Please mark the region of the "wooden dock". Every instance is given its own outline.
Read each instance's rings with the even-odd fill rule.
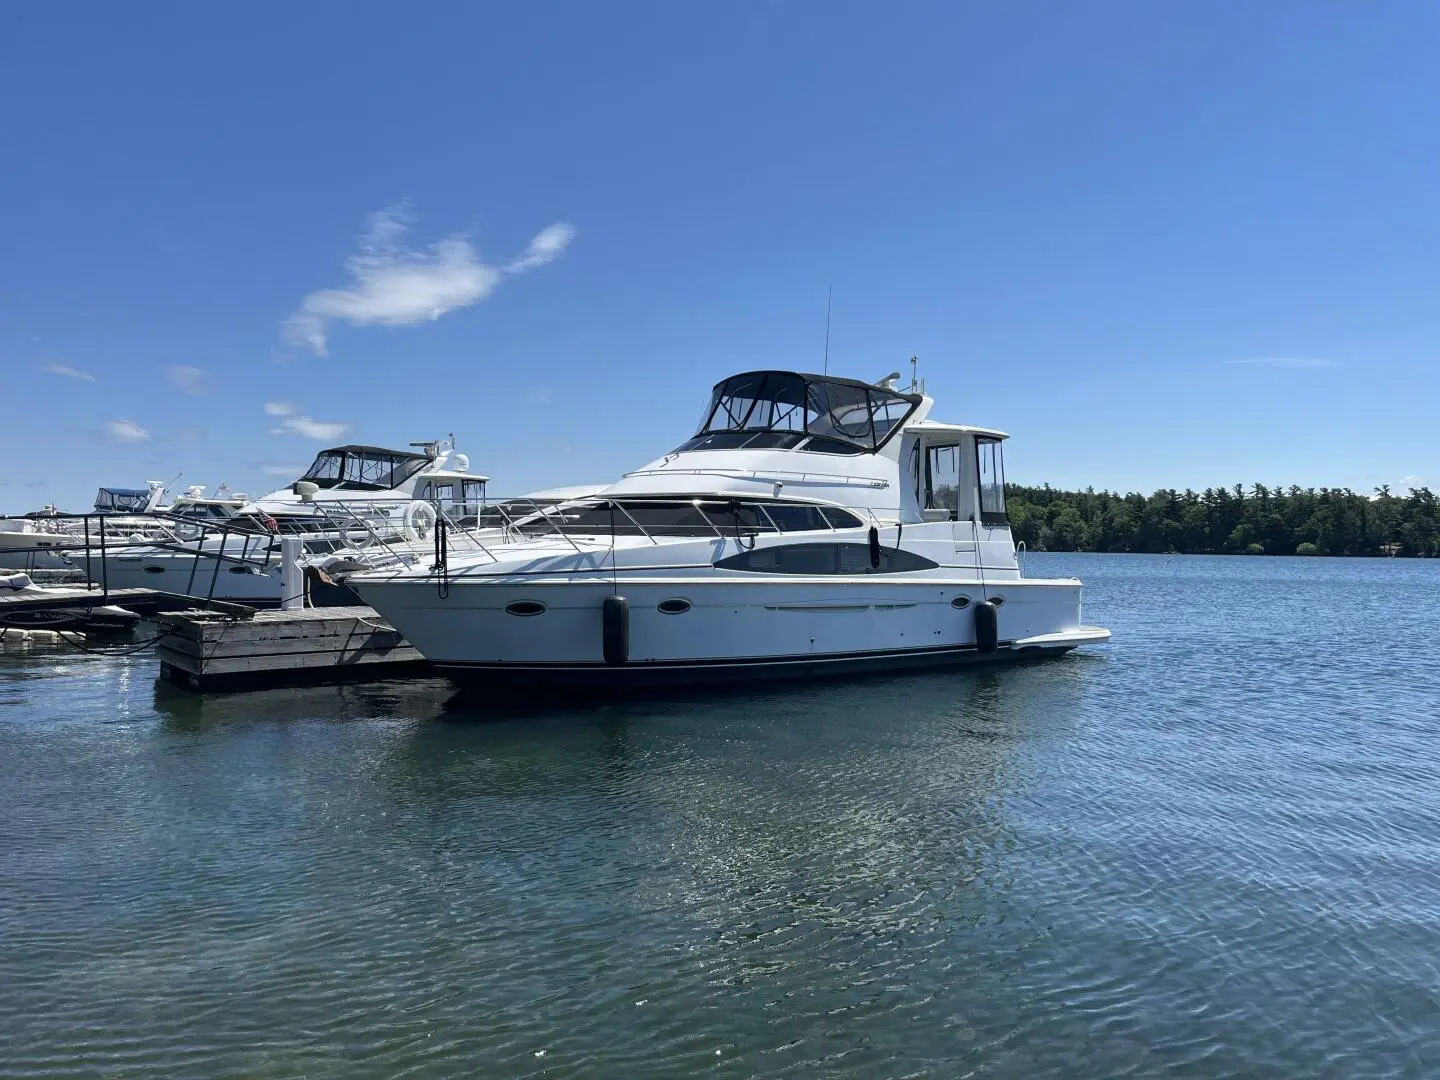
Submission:
[[[43,586],[30,589],[0,592],[0,615],[74,610],[106,606],[119,607],[144,617],[155,613],[205,608],[231,616],[246,616],[257,610],[252,606],[234,602],[208,599],[144,588],[133,588],[104,591],[95,586],[82,584],[76,587]]]
[[[429,664],[370,607],[334,607],[261,611],[244,618],[214,612],[192,611],[158,614],[154,619],[169,631],[156,645],[163,680],[195,691],[255,689],[284,684],[401,677],[429,674]]]

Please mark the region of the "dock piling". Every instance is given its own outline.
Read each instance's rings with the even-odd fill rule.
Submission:
[[[281,587],[282,595],[281,606],[282,610],[294,610],[303,609],[305,605],[305,578],[299,563],[303,545],[302,537],[296,536],[286,536],[281,541]]]

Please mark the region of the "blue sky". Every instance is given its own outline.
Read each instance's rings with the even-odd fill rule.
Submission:
[[[1440,254],[1440,10],[1432,4],[1108,2],[1101,4],[432,4],[46,4],[9,7],[0,41],[0,343],[7,406],[0,432],[0,509],[19,513],[49,499],[83,509],[96,487],[156,479],[273,489],[330,440],[399,444],[454,432],[498,493],[609,479],[664,452],[690,434],[712,383],[735,370],[821,366],[827,286],[834,288],[831,371],[875,379],[918,355],[941,418],[1006,428],[1011,480],[1128,489],[1262,482],[1365,487],[1417,477],[1440,486],[1437,428]]]

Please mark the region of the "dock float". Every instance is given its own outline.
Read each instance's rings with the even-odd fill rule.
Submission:
[[[205,610],[156,614],[154,620],[168,631],[155,645],[162,680],[193,691],[258,689],[278,685],[405,677],[432,673],[427,661],[370,607],[268,609],[243,618]]]

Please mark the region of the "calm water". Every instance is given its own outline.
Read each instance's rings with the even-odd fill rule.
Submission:
[[[266,692],[198,700],[155,685],[155,661],[9,650],[0,660],[0,1060],[3,1077],[966,1077],[1432,1077],[1440,1064],[1440,562],[1033,555],[1026,571],[1083,575],[1088,618],[1116,631],[1113,646],[1034,667],[522,716],[486,714],[436,682]]]

